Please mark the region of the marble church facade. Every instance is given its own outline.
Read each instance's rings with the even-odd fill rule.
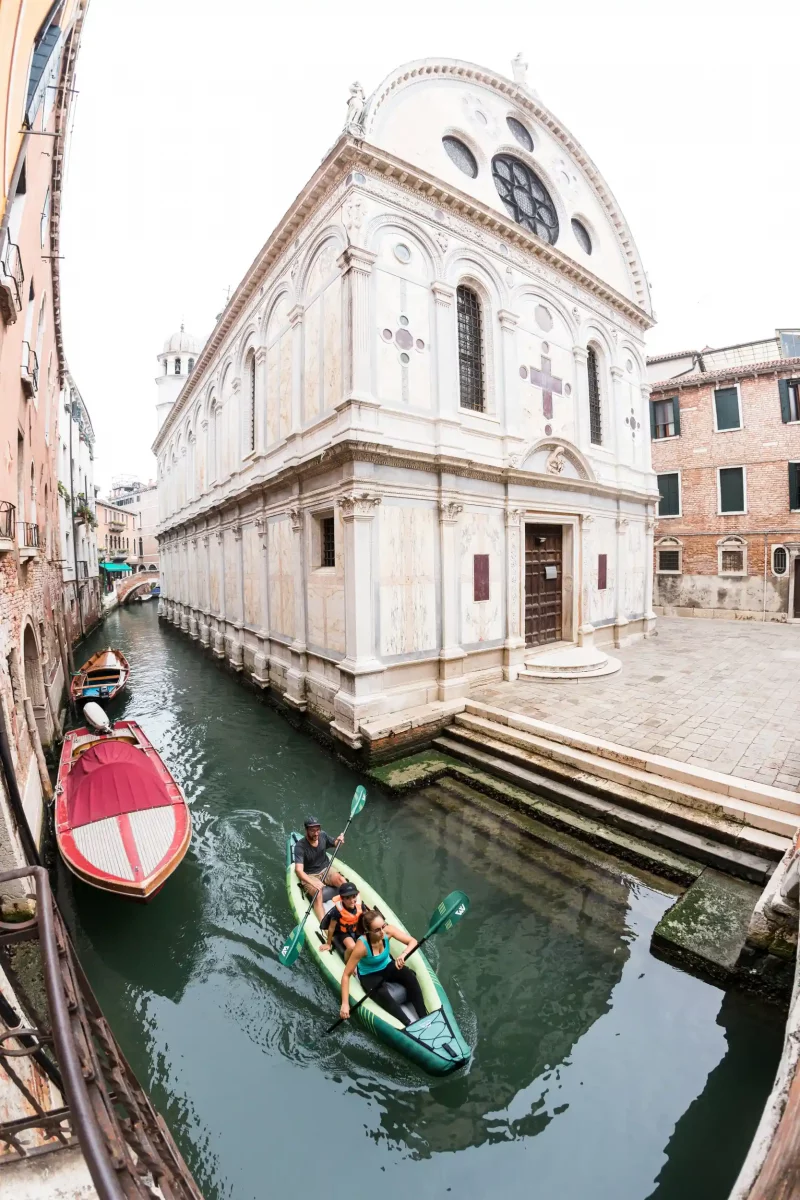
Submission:
[[[587,155],[526,84],[524,63],[515,62],[513,80],[455,60],[428,60],[394,71],[367,101],[354,84],[344,131],[259,253],[227,305],[157,435],[163,615],[216,655],[357,750],[369,722],[466,696],[474,684],[516,674],[553,645],[617,647],[652,631],[653,514],[658,494],[651,468],[644,332],[653,324],[647,282],[630,232],[605,181]]]

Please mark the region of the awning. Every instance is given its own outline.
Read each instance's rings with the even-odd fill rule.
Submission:
[[[99,564],[100,568],[110,573],[124,573],[131,572],[132,569],[130,565],[126,563],[106,563],[104,562]]]

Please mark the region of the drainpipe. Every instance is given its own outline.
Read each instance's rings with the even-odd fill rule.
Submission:
[[[20,672],[17,649],[12,649],[8,659],[10,668],[13,688],[22,699],[26,723],[33,747],[45,799],[51,800],[53,791],[48,772],[45,758],[31,699],[27,694],[27,690]]]
[[[767,570],[768,548],[768,534],[764,533],[764,565],[763,588],[763,599],[762,622],[766,623],[766,607],[767,599],[766,595],[767,585]]]

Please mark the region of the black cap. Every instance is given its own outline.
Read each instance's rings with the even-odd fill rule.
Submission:
[[[358,894],[358,889],[356,885],[349,881],[347,881],[340,887],[339,892],[340,896],[344,897],[355,896]]]
[[[314,826],[321,827],[321,824],[319,820],[312,816],[307,816],[304,822],[304,826],[306,829]]]

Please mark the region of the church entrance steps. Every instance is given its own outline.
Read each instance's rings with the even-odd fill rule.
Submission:
[[[606,781],[573,774],[558,778],[552,769],[545,772],[523,752],[483,736],[477,737],[456,726],[435,740],[434,747],[441,752],[476,767],[485,774],[497,776],[593,823],[594,827],[602,826],[666,848],[682,856],[763,885],[789,843],[789,839],[738,825],[723,819],[714,820],[707,814],[693,822],[691,809],[678,814],[677,806],[660,801],[648,808],[644,794],[629,788],[627,796]],[[631,805],[632,796],[637,799],[637,808]]]
[[[619,659],[613,658],[595,646],[577,646],[569,644],[561,646],[545,648],[525,655],[524,666],[519,670],[518,677],[525,678],[549,679],[555,681],[576,681],[613,674],[620,670],[622,665]]]
[[[733,840],[752,839],[758,830],[758,845],[774,842],[776,851],[785,849],[784,841],[793,837],[800,825],[800,803],[797,812],[791,812],[705,789],[624,764],[523,731],[513,730],[464,712],[455,716],[455,723],[445,731],[447,735],[487,748],[520,763],[569,782],[575,782],[598,795],[618,795],[621,802],[646,812],[658,810],[675,822],[693,827],[712,824],[721,837],[728,831]]]

